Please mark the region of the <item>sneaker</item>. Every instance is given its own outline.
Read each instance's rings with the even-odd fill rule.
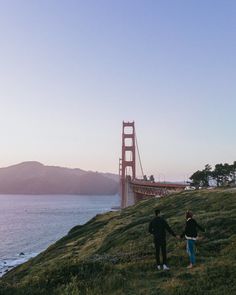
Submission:
[[[190,264],[186,267],[189,269],[193,268],[193,264]]]
[[[157,265],[157,269],[160,270],[161,270],[161,265]]]
[[[170,269],[167,265],[163,264],[163,270],[170,270]]]

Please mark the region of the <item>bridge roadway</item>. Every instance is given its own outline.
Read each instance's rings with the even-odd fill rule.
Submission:
[[[130,186],[131,184],[132,189],[136,196],[136,200],[140,199],[144,199],[149,197],[158,196],[165,196],[172,192],[178,192],[184,190],[187,185],[185,184],[174,183],[168,182],[154,182],[142,180],[135,179],[130,181]]]

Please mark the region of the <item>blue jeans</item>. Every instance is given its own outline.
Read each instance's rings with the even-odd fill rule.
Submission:
[[[190,263],[195,264],[196,259],[195,258],[195,240],[188,239],[187,242],[187,252],[189,256],[190,260]]]

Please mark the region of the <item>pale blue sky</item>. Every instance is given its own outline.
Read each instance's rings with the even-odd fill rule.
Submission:
[[[231,162],[236,160],[236,139],[235,135],[236,115],[236,1],[232,0],[141,0],[75,0],[0,0],[0,127],[1,141],[0,166],[5,166],[28,160],[36,160],[45,164],[78,167],[88,170],[118,172],[118,159],[121,153],[121,125],[123,120],[135,121],[144,170],[146,174],[173,180],[183,180],[194,171],[203,167],[206,163]]]

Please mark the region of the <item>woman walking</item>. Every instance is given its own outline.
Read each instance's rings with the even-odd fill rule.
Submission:
[[[193,218],[193,213],[189,211],[187,211],[186,214],[186,222],[185,229],[181,236],[183,238],[185,235],[187,246],[187,252],[189,256],[190,260],[190,263],[188,267],[186,268],[192,268],[195,264],[196,261],[195,256],[195,243],[197,239],[197,229],[201,230],[201,231],[205,232],[204,228],[201,227]]]

